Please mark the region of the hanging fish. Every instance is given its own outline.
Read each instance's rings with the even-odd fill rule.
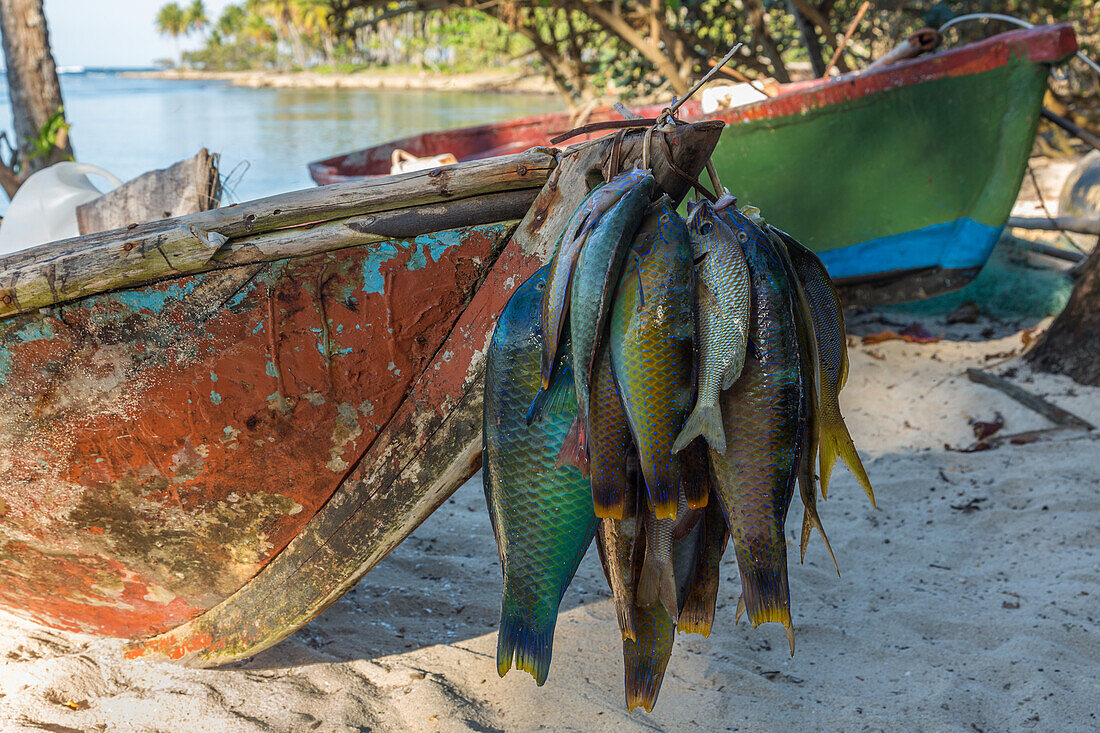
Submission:
[[[645,539],[645,549],[636,592],[637,605],[642,608],[649,609],[658,604],[662,605],[673,620],[677,617],[678,604],[676,582],[673,561],[673,533],[676,519],[659,519],[647,502],[641,502],[641,510]]]
[[[720,563],[729,539],[729,529],[716,498],[708,503],[702,514],[691,572],[686,589],[683,593],[679,615],[679,630],[684,633],[696,633],[708,637],[712,626],[720,577]]]
[[[599,346],[592,381],[592,389],[589,410],[587,437],[591,488],[595,512],[598,517],[625,519],[631,513],[633,485],[627,471],[627,461],[634,453],[633,441],[627,417],[615,382],[610,359],[610,347],[606,342]]]
[[[839,567],[817,510],[817,483],[813,464],[819,446],[821,396],[819,391],[821,379],[819,346],[814,329],[810,305],[804,288],[795,270],[789,251],[789,245],[768,225],[762,222],[762,227],[771,240],[776,252],[781,256],[793,296],[793,312],[799,343],[800,370],[803,380],[801,415],[803,427],[798,461],[797,478],[804,509],[800,546],[800,560],[804,562],[806,549],[814,526],[818,529],[839,576]],[[759,212],[752,207],[746,207],[745,214],[751,218]]]
[[[611,362],[637,450],[650,502],[657,519],[673,519],[676,515],[676,502],[681,470],[671,445],[690,409],[694,396],[694,337],[692,256],[687,229],[667,195],[650,207],[632,245],[613,306],[610,327]]]
[[[670,612],[664,603],[655,603],[647,608],[639,602],[634,608],[635,640],[623,640],[625,694],[628,712],[641,706],[650,713],[656,702],[675,640],[677,608]],[[699,521],[684,529],[684,535],[672,544],[671,553],[676,594],[682,598],[687,594],[701,529]],[[685,515],[689,509],[681,499],[677,520],[662,520],[681,527],[691,523]],[[642,552],[649,552],[647,546]]]
[[[555,457],[576,412],[568,348],[562,350],[541,419],[528,426],[525,413],[540,385],[541,342],[538,325],[538,306],[549,268],[544,266],[515,292],[501,315],[489,347],[485,380],[484,415],[484,486],[504,579],[497,653],[498,672],[502,677],[513,665],[530,673],[541,686],[549,671],[558,606],[594,534],[596,523],[588,483],[574,467],[555,468]]]
[[[680,452],[695,438],[703,436],[713,450],[723,454],[726,449],[726,437],[723,427],[718,403],[721,390],[728,389],[741,373],[747,348],[751,298],[750,275],[741,237],[746,236],[720,219],[710,203],[704,200],[695,205],[688,223],[695,258],[698,365],[698,390],[695,405],[673,445],[673,451]]]
[[[875,500],[870,482],[840,411],[838,396],[847,379],[848,363],[845,324],[839,296],[821,260],[811,251],[788,234],[773,227],[773,231],[787,246],[795,271],[803,285],[812,315],[813,328],[819,345],[820,357],[820,465],[819,470],[822,495],[827,497],[828,481],[838,455],[842,457],[874,506]]]
[[[765,233],[732,206],[720,214],[737,232],[742,232],[751,275],[753,307],[749,334],[758,352],[746,360],[741,377],[720,397],[724,429],[729,440],[725,454],[709,450],[716,492],[727,520],[741,576],[743,596],[752,625],[772,621],[784,624],[793,655],[794,641],[790,618],[784,525],[793,490],[801,440],[802,384],[798,338],[792,313],[792,290],[782,262]]]
[[[646,174],[628,189],[600,220],[599,224],[589,232],[579,253],[574,270],[569,306],[571,346],[573,352],[574,378],[580,419],[583,427],[588,420],[589,394],[598,343],[603,340],[607,313],[613,298],[623,262],[630,250],[632,241],[653,193],[654,179],[652,175]]]
[[[541,382],[544,389],[549,388],[551,372],[558,350],[562,329],[569,306],[569,296],[574,267],[578,254],[588,235],[600,222],[603,216],[635,185],[651,174],[647,170],[633,169],[617,176],[608,183],[592,190],[568,221],[556,246],[539,308],[539,319],[542,337]]]
[[[634,516],[628,516],[620,520],[604,518],[600,520],[596,535],[597,546],[607,582],[611,591],[616,610],[617,621],[623,640],[635,640],[634,619],[635,593],[634,552],[641,547],[638,543],[638,532],[640,528],[640,521]]]

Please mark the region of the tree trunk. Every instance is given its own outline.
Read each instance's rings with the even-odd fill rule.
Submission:
[[[825,72],[825,63],[821,44],[814,23],[803,13],[798,0],[787,0],[787,6],[795,20],[805,43],[813,71],[815,77],[823,77]]]
[[[17,143],[22,163],[20,174],[24,179],[32,173],[58,161],[72,158],[73,154],[67,135],[59,136],[59,145],[44,156],[31,156],[31,145],[52,116],[62,108],[62,97],[54,60],[51,53],[42,0],[0,0],[0,29],[3,35],[3,49],[6,61],[8,83]]]
[[[1025,357],[1036,370],[1064,374],[1082,384],[1100,386],[1100,242],[1085,263],[1065,309],[1058,315],[1033,349]]]

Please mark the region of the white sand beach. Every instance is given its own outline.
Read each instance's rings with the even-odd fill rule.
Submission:
[[[9,731],[69,731],[650,730],[896,730],[975,731],[1096,729],[1100,700],[1100,615],[1100,494],[1097,490],[1099,436],[1081,435],[972,453],[944,450],[973,441],[968,419],[1005,418],[1005,433],[1049,427],[1045,419],[962,375],[966,367],[988,367],[992,355],[1020,348],[1016,324],[924,325],[946,339],[926,346],[894,341],[863,347],[855,336],[904,325],[896,316],[852,315],[851,379],[843,395],[846,415],[875,485],[880,508],[873,511],[846,469],[839,468],[821,512],[844,574],[838,579],[820,541],[812,541],[805,566],[791,558],[791,592],[798,647],[792,660],[779,626],[733,626],[737,571],[728,555],[711,638],[679,635],[655,714],[624,711],[620,648],[612,604],[593,551],[589,553],[563,603],[550,678],[542,689],[521,671],[497,678],[494,660],[500,578],[479,478],[468,483],[355,589],[289,640],[249,661],[213,671],[123,660],[118,642],[50,631],[4,616],[0,623],[0,720]],[[1033,374],[1015,360],[993,369],[1087,420],[1100,425],[1100,389],[1082,387],[1064,378]],[[788,539],[795,549],[801,512],[796,499],[788,523]]]
[[[0,614],[0,730],[25,732],[159,731],[204,733],[270,731],[524,731],[528,730],[935,731],[1097,730],[1100,711],[1100,435],[1079,433],[972,453],[950,451],[974,441],[969,421],[1004,416],[1003,434],[1043,429],[1051,423],[999,392],[967,380],[967,367],[990,370],[1100,426],[1100,390],[1029,370],[1015,355],[1022,348],[1022,329],[1044,323],[991,321],[950,325],[942,318],[921,318],[924,327],[944,340],[921,345],[895,341],[863,346],[860,336],[909,325],[915,318],[892,310],[849,313],[851,375],[841,402],[876,489],[878,509],[872,509],[846,468],[837,468],[821,513],[843,573],[839,580],[821,542],[815,536],[803,566],[796,557],[801,508],[796,497],[787,523],[797,655],[790,659],[782,628],[732,623],[739,589],[732,553],[727,553],[714,630],[709,638],[679,635],[654,714],[625,713],[620,642],[612,604],[594,550],[589,552],[562,604],[550,677],[541,689],[522,671],[498,678],[494,661],[501,575],[479,480],[476,476],[346,596],[285,642],[249,661],[210,671],[124,660],[120,642],[56,632]]]

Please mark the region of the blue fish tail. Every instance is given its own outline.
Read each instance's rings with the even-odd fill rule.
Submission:
[[[502,604],[497,653],[498,674],[502,677],[514,665],[518,669],[526,671],[532,675],[538,685],[542,686],[547,678],[551,661],[554,629],[557,615],[556,609],[546,623],[537,627],[517,610],[510,609],[507,595]]]

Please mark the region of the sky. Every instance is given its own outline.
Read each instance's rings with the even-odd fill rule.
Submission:
[[[151,66],[156,59],[177,58],[177,47],[171,38],[157,35],[153,21],[159,9],[168,0],[43,0],[56,64],[63,66]],[[231,0],[205,0],[207,16],[214,20]],[[180,43],[184,50],[197,47],[200,43],[196,37]]]

